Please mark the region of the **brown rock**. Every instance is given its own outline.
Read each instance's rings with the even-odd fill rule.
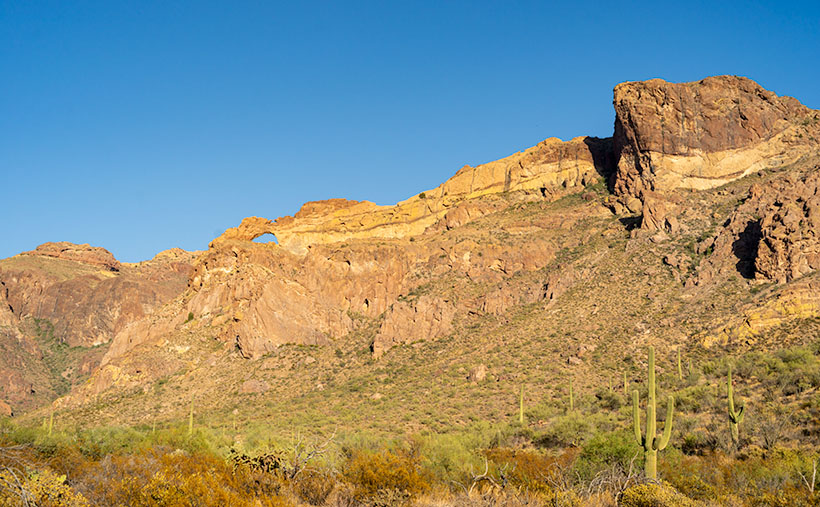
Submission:
[[[783,165],[817,148],[817,142],[800,137],[801,120],[813,112],[791,97],[779,97],[746,78],[731,76],[717,76],[690,83],[669,83],[659,79],[618,84],[613,92],[616,121],[613,141],[617,166],[614,182],[614,192],[639,196],[645,191],[685,188],[702,189],[715,187],[764,168]]]
[[[13,411],[11,407],[8,403],[5,402],[0,400],[0,417],[11,417],[14,415]]]
[[[469,381],[474,382],[481,382],[486,378],[487,374],[487,369],[484,364],[480,364],[472,369],[467,377]]]
[[[143,318],[159,306],[172,299],[185,289],[191,269],[191,263],[196,254],[181,251],[162,253],[150,261],[133,264],[119,264],[105,249],[64,243],[49,243],[32,252],[0,261],[0,282],[5,288],[7,304],[19,322],[29,317],[48,320],[54,329],[54,335],[71,346],[92,346],[107,343],[128,324]]]
[[[244,394],[252,394],[267,392],[270,388],[269,384],[263,380],[251,379],[244,382],[240,387],[240,392]]]
[[[24,252],[20,255],[28,255],[49,257],[77,262],[102,267],[111,271],[119,271],[121,267],[120,263],[110,252],[103,248],[99,247],[92,247],[87,244],[79,245],[67,242],[50,242],[38,246],[34,251]]]
[[[687,286],[692,287],[717,280],[719,274],[738,273],[748,279],[755,278],[780,282],[788,282],[814,271],[820,268],[820,242],[815,235],[820,225],[820,170],[820,166],[803,176],[787,173],[765,184],[758,183],[751,186],[745,202],[738,207],[726,225],[712,238],[707,238],[697,248],[697,252],[711,252],[701,263],[694,278],[687,280]]]
[[[394,304],[385,316],[384,320],[372,345],[372,350],[375,357],[379,357],[387,350],[395,345],[435,339],[446,335],[452,331],[452,320],[456,310],[448,301],[427,296],[421,296],[416,302],[401,301]]]
[[[820,238],[817,234],[820,229],[820,173],[814,173],[795,182],[788,181],[780,185],[768,198],[768,202],[762,210],[760,222],[760,239],[754,265],[757,277],[783,282],[787,282],[803,276],[820,268]]]

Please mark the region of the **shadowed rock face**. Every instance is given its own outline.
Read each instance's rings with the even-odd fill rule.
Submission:
[[[791,281],[820,268],[820,238],[817,234],[820,229],[820,167],[816,167],[816,172],[798,180],[788,178],[764,192],[761,188],[752,191],[766,197],[761,209],[759,225],[760,231],[760,240],[755,261],[756,277],[782,282]]]
[[[747,196],[713,238],[705,238],[696,247],[697,253],[712,252],[699,264],[696,276],[686,282],[691,286],[706,283],[722,274],[736,273],[748,279],[757,279],[781,283],[793,281],[820,268],[820,238],[816,235],[820,227],[820,166],[810,166],[803,174],[785,173],[776,176],[771,182],[751,184]]]
[[[616,193],[640,196],[646,191],[667,191],[677,188],[705,189],[715,187],[764,168],[781,166],[817,149],[818,141],[811,141],[811,135],[801,136],[801,130],[817,116],[817,112],[803,106],[794,98],[777,96],[749,79],[733,76],[717,76],[690,83],[669,83],[659,79],[618,84],[613,92],[616,117],[613,141],[617,167],[612,182]]]

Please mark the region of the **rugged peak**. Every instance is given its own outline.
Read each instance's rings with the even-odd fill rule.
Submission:
[[[34,251],[23,252],[21,255],[27,255],[49,257],[78,262],[102,267],[111,271],[120,271],[121,265],[119,261],[106,249],[99,247],[93,247],[88,244],[76,244],[68,242],[50,242],[39,245]]]
[[[764,168],[787,164],[818,148],[816,137],[801,135],[800,129],[811,123],[818,112],[807,108],[791,97],[779,97],[748,78],[734,76],[716,76],[689,83],[670,83],[660,79],[619,84],[614,88],[615,128],[613,142],[617,167],[612,184],[616,193],[640,196],[646,190],[664,191],[676,188],[705,189],[715,187]]]

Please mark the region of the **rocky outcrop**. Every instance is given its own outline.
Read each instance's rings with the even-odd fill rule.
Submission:
[[[88,349],[84,354],[73,350],[68,361],[47,363],[52,348],[66,344],[72,347],[90,347],[108,343],[117,335],[181,293],[185,289],[195,254],[176,249],[160,253],[152,260],[134,264],[119,263],[106,249],[66,243],[49,243],[29,252],[0,261],[0,382],[2,393],[15,407],[25,407],[48,400],[65,388],[65,383],[82,379],[100,364],[104,349]],[[61,364],[60,369],[54,369],[54,364]]]
[[[449,334],[452,330],[452,321],[455,314],[455,307],[450,303],[442,299],[425,295],[412,302],[400,301],[391,306],[382,323],[372,345],[372,350],[374,357],[380,357],[385,351],[398,344],[417,342],[438,338]]]
[[[566,193],[567,189],[579,188],[598,180],[612,163],[612,146],[610,138],[579,137],[566,142],[552,137],[533,147],[500,160],[476,166],[464,166],[451,178],[435,189],[428,190],[392,206],[380,206],[368,201],[355,201],[344,199],[332,199],[307,203],[293,216],[282,217],[274,221],[256,217],[246,218],[237,228],[230,228],[212,242],[211,247],[233,241],[250,241],[266,233],[273,234],[277,239],[278,245],[294,254],[304,255],[310,246],[359,239],[397,239],[421,234],[441,221],[451,228],[481,216],[490,210],[489,206],[475,207],[471,206],[459,207],[460,204],[480,197],[512,191],[530,192],[544,199],[555,199]]]
[[[87,244],[79,245],[67,242],[50,242],[38,246],[34,251],[24,252],[20,255],[42,256],[78,262],[94,266],[98,266],[111,271],[118,271],[122,268],[120,262],[106,249],[99,247],[93,247]]]
[[[233,241],[251,241],[266,234],[274,234],[274,225],[271,220],[258,217],[248,217],[243,219],[239,226],[227,229],[225,232],[211,242],[209,246],[212,247],[218,244]]]
[[[763,168],[787,162],[816,149],[814,113],[793,99],[777,97],[747,79],[723,76],[695,83],[673,84],[657,80],[619,85],[615,90],[616,128],[613,140],[581,137],[565,142],[554,138],[495,162],[461,168],[447,182],[388,207],[370,202],[336,199],[305,203],[296,214],[272,220],[250,216],[212,241],[209,250],[195,260],[185,292],[170,303],[116,331],[102,369],[90,384],[97,393],[111,382],[133,375],[133,368],[120,368],[133,350],[157,350],[179,335],[198,334],[215,338],[247,358],[260,358],[284,344],[322,345],[342,340],[353,331],[371,332],[373,354],[379,356],[395,345],[440,338],[451,333],[462,315],[481,313],[502,316],[515,306],[541,301],[548,306],[589,275],[582,264],[568,259],[548,268],[558,255],[581,251],[580,245],[565,242],[584,221],[612,221],[610,213],[597,203],[600,189],[584,188],[606,176],[617,194],[608,201],[612,210],[641,214],[642,227],[664,236],[686,229],[677,219],[683,200],[675,197],[675,188],[708,188]],[[728,256],[737,255],[739,236],[751,246],[755,235],[744,231],[755,210],[749,204],[721,237],[697,246],[701,253],[711,248]],[[621,235],[623,225],[634,227],[636,216],[601,234]],[[669,256],[666,263],[682,271],[689,261]],[[546,269],[522,283],[515,274]],[[264,234],[275,235],[277,243],[253,243]],[[570,212],[580,200],[583,212]],[[555,202],[570,194],[581,197]],[[430,285],[444,292],[428,292]],[[779,238],[773,225],[772,240]]]
[[[786,173],[767,182],[752,184],[741,204],[714,237],[705,238],[695,246],[696,253],[705,256],[698,268],[696,275],[686,282],[688,286],[700,285],[718,278],[720,274],[737,273],[746,278],[773,281],[780,283],[789,282],[820,269],[820,240],[817,236],[820,222],[820,165],[803,173]]]
[[[787,178],[768,192],[758,188],[753,189],[752,194],[759,194],[766,202],[761,206],[760,231],[760,238],[754,265],[757,277],[783,282],[791,281],[820,268],[820,238],[817,233],[820,229],[820,172],[815,172],[798,180]]]
[[[153,260],[135,264],[121,264],[104,249],[80,245],[75,248],[65,243],[43,245],[34,251],[0,261],[0,282],[5,289],[6,300],[18,322],[26,318],[47,319],[54,327],[54,336],[71,346],[92,346],[106,343],[129,323],[141,319],[155,308],[169,301],[182,292],[186,286],[194,254],[179,250],[158,254]]]
[[[617,164],[613,182],[614,192],[639,196],[646,191],[666,191],[678,188],[704,189],[718,186],[764,168],[781,166],[818,149],[818,112],[807,108],[791,97],[779,97],[749,79],[733,76],[717,76],[690,83],[671,83],[658,79],[618,84],[613,92],[616,117],[614,137],[614,154]]]

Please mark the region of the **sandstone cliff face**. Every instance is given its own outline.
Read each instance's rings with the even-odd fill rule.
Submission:
[[[639,196],[645,191],[667,191],[679,188],[701,189],[712,188],[765,168],[781,166],[818,149],[815,123],[819,113],[805,107],[792,97],[779,97],[749,79],[733,76],[717,76],[690,83],[669,83],[659,79],[618,84],[613,92],[616,117],[613,141],[617,166],[613,181],[614,192]],[[807,132],[807,126],[812,126],[812,132]]]
[[[246,218],[238,227],[229,229],[213,241],[212,246],[231,240],[248,241],[267,233],[273,234],[277,239],[279,246],[295,254],[305,254],[309,246],[355,239],[397,239],[421,234],[463,203],[485,196],[510,191],[525,191],[548,198],[559,197],[569,189],[578,189],[599,179],[612,163],[611,140],[588,137],[579,137],[566,142],[552,137],[533,147],[500,160],[472,167],[466,165],[439,187],[421,193],[393,206],[379,206],[371,202],[336,199],[307,203],[293,217],[283,217],[273,221],[256,217]],[[477,218],[485,208],[470,208],[471,218]]]

